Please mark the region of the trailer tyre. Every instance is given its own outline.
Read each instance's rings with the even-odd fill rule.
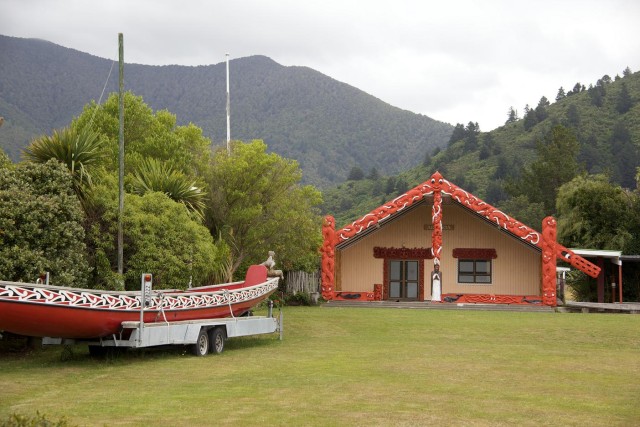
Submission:
[[[210,345],[209,339],[209,335],[205,329],[201,329],[198,336],[196,343],[192,346],[193,352],[196,356],[204,356],[208,354]]]
[[[89,354],[90,356],[94,358],[105,358],[107,355],[107,348],[105,347],[94,345],[90,345],[88,346]]]
[[[217,327],[209,330],[209,338],[211,349],[210,347],[211,352],[215,354],[219,354],[223,352],[224,348],[225,340],[225,334],[223,328]]]

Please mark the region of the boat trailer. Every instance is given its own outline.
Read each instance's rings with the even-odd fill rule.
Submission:
[[[144,322],[144,308],[150,304],[152,278],[150,274],[142,274],[142,290],[141,297],[143,302],[140,309],[140,321],[123,321],[119,336],[104,337],[96,340],[80,341],[70,339],[46,337],[42,339],[42,345],[69,345],[82,342],[88,344],[90,354],[96,356],[103,355],[116,348],[143,348],[168,345],[190,345],[194,354],[198,356],[206,356],[209,352],[217,354],[222,353],[227,338],[239,337],[279,332],[279,339],[283,340],[283,315],[281,310],[277,318],[273,314],[273,302],[269,301],[268,316],[248,316],[234,317],[231,311],[231,317],[210,319],[199,319],[169,322],[165,320],[156,322]]]

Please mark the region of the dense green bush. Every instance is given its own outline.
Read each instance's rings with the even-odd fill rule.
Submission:
[[[40,274],[48,271],[51,275],[51,283],[63,286],[86,286],[89,269],[85,256],[84,231],[82,225],[84,217],[80,203],[73,190],[72,179],[66,168],[55,160],[44,164],[24,163],[15,166],[9,165],[0,166],[0,280],[34,282]]]
[[[139,290],[141,273],[150,273],[154,274],[154,288],[159,289],[177,288],[185,289],[192,277],[193,287],[210,283],[227,251],[226,246],[222,244],[216,245],[208,230],[187,209],[183,204],[171,200],[167,195],[157,192],[151,192],[141,196],[126,193],[123,227],[124,231],[124,271],[125,289]],[[98,287],[117,288],[117,277],[113,272],[117,266],[116,240],[117,232],[117,193],[104,188],[94,200],[96,209],[99,214],[92,228],[90,239],[96,254],[94,260],[97,272],[96,278]]]

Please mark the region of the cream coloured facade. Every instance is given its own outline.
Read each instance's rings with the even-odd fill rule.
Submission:
[[[541,249],[527,243],[445,196],[442,205],[442,249],[440,270],[442,274],[442,294],[533,295],[541,295]],[[399,249],[419,249],[430,250],[432,246],[432,198],[427,197],[410,208],[373,228],[363,235],[336,246],[336,291],[349,292],[373,292],[375,283],[388,285],[390,270],[384,264],[391,259],[374,257],[374,248]],[[459,280],[460,257],[454,258],[454,249],[493,250],[496,257],[489,260],[490,266],[489,283],[465,283]],[[433,268],[433,259],[422,259],[423,267],[419,274],[424,288],[420,299],[429,300],[431,291],[431,272]],[[391,299],[386,292],[386,299]]]

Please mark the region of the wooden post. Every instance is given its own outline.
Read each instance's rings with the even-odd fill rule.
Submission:
[[[597,264],[601,269],[600,273],[597,278],[597,297],[598,303],[604,303],[604,293],[605,281],[604,262],[602,257],[597,257]]]
[[[619,281],[618,285],[619,293],[619,298],[618,302],[621,303],[623,302],[623,292],[622,285],[623,287],[622,268],[622,260],[619,259],[618,262],[619,262],[618,267],[618,273]]]
[[[124,71],[123,38],[123,33],[118,33],[119,51],[119,200],[118,223],[118,274],[123,275],[123,222],[124,200]]]

